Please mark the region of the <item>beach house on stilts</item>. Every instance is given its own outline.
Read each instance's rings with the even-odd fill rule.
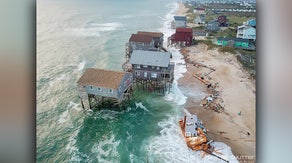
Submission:
[[[170,63],[170,57],[171,53],[170,52],[148,51],[138,50],[134,50],[130,59],[129,63],[131,64],[132,69],[131,71],[133,75],[134,81],[134,82],[138,87],[142,87],[143,90],[154,91],[160,93],[164,93],[166,89],[169,89],[174,78],[174,63]]]
[[[78,86],[79,97],[81,100],[82,107],[86,109],[95,107],[105,101],[111,101],[116,104],[120,104],[123,101],[129,99],[132,89],[132,85],[133,77],[131,73],[114,71],[101,69],[88,68],[83,74],[77,82]]]

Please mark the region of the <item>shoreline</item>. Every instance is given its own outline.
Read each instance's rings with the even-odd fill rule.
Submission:
[[[240,159],[241,156],[250,156],[255,159],[256,141],[255,118],[255,81],[250,79],[248,74],[242,67],[233,54],[221,53],[217,50],[207,50],[207,45],[203,44],[199,44],[188,47],[181,48],[181,52],[186,62],[187,71],[183,73],[183,77],[178,79],[178,86],[187,98],[186,103],[181,107],[183,107],[193,114],[197,114],[208,130],[208,135],[215,141],[223,142],[224,143],[231,147],[233,154]],[[216,69],[205,77],[213,84],[217,82],[219,86],[215,89],[219,92],[220,105],[224,107],[224,113],[218,113],[210,109],[206,109],[200,105],[203,98],[210,95],[207,90],[207,86],[192,75],[197,73],[204,74],[209,72],[205,68],[197,67],[189,62],[203,64]],[[178,15],[186,16],[186,12],[187,10],[183,4],[179,2],[179,7],[175,13]],[[194,91],[199,94],[194,95]]]

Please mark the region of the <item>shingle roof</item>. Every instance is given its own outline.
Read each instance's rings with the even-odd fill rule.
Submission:
[[[174,16],[174,19],[177,20],[181,20],[186,21],[186,16]]]
[[[232,38],[224,37],[218,37],[217,40],[222,40],[227,41],[231,40],[231,41],[235,39]]]
[[[188,132],[192,133],[195,134],[193,133],[197,134],[196,128],[198,127],[197,125],[198,119],[196,115],[188,115],[186,119],[186,122],[185,131]]]
[[[77,82],[78,84],[95,86],[100,87],[108,88],[113,89],[117,89],[120,84],[121,80],[122,82],[123,77],[126,73],[127,72],[122,72],[107,70],[102,69],[88,68],[83,74]]]
[[[130,41],[135,42],[139,42],[150,43],[152,40],[152,36],[147,35],[133,34],[132,34],[129,40]]]
[[[249,42],[249,40],[247,39],[237,38],[232,39],[236,42]]]
[[[205,21],[205,15],[201,14],[199,16],[201,20]]]
[[[138,31],[137,34],[146,35],[153,37],[162,37],[163,35],[163,33],[159,32],[150,32],[142,31]]]
[[[193,30],[193,35],[198,36],[206,36],[206,31],[204,30]]]
[[[168,52],[149,51],[138,50],[134,50],[132,54],[131,53],[130,63],[133,64],[144,65],[153,66],[164,67],[168,67],[170,60],[170,53]]]
[[[211,20],[213,21],[209,21],[208,24],[209,25],[210,25],[217,24],[215,25],[219,24],[217,20]]]

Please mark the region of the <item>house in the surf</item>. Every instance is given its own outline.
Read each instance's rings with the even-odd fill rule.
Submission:
[[[130,59],[130,64],[132,64],[132,71],[134,79],[144,80],[157,81],[163,81],[172,82],[174,77],[174,63],[170,63],[170,57],[171,53],[169,52],[150,51],[134,50]]]
[[[187,26],[187,23],[186,16],[174,16],[174,28],[185,27]]]
[[[156,50],[155,46],[155,42],[152,36],[148,35],[136,34],[132,34],[130,38],[128,43],[126,45],[126,57],[131,57],[131,52],[132,54],[133,50]]]
[[[162,46],[163,44],[164,39],[163,41],[164,34],[160,32],[150,32],[142,31],[138,31],[137,34],[140,35],[147,35],[152,37],[154,41],[154,46],[157,48]]]
[[[80,96],[82,107],[85,108],[91,108],[96,104],[100,103],[104,100],[110,100],[118,102],[116,103],[121,103],[122,101],[126,99],[129,94],[131,87],[133,79],[132,73],[107,70],[102,69],[88,68],[79,79],[77,82],[78,84],[79,98]]]
[[[176,32],[169,38],[170,44],[174,44],[175,43],[179,45],[180,46],[191,46],[193,43],[194,42],[193,37],[193,33],[192,28],[176,28]]]

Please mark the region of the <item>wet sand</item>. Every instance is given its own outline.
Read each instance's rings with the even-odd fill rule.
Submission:
[[[239,161],[244,160],[240,158],[247,156],[251,158],[255,157],[256,145],[256,124],[255,81],[251,79],[246,71],[242,67],[233,54],[225,53],[221,53],[217,50],[207,50],[207,45],[203,44],[197,44],[183,49],[184,55],[188,62],[204,64],[209,67],[215,68],[215,70],[206,77],[210,83],[214,84],[214,83],[218,82],[218,87],[216,88],[219,92],[220,105],[224,107],[224,112],[218,113],[210,109],[206,109],[200,105],[201,100],[206,96],[210,95],[207,91],[207,86],[192,75],[198,73],[205,74],[211,71],[210,70],[202,67],[195,67],[193,64],[187,63],[187,71],[182,78],[179,79],[179,86],[182,91],[188,98],[186,103],[183,107],[187,109],[190,113],[195,114],[201,119],[208,130],[208,135],[215,141],[223,142],[230,146],[235,156],[237,156]],[[186,10],[183,4],[180,4],[177,14],[182,16]],[[253,162],[251,159],[243,159]],[[241,111],[241,115],[237,114]]]

